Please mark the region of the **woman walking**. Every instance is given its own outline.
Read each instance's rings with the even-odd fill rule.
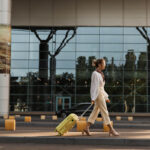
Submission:
[[[103,74],[102,70],[104,70],[106,65],[105,60],[106,59],[98,59],[94,61],[93,62],[93,63],[97,70],[93,71],[91,79],[91,87],[90,91],[91,97],[91,101],[94,105],[94,108],[88,119],[88,121],[86,129],[84,129],[84,132],[89,136],[90,136],[90,132],[89,129],[92,124],[94,124],[97,117],[99,113],[100,111],[104,122],[109,128],[109,137],[111,134],[115,136],[119,136],[119,134],[112,126],[110,122],[110,120],[107,108],[106,102],[110,102],[110,100],[108,98],[108,94],[106,93],[104,88],[105,82],[104,74]]]

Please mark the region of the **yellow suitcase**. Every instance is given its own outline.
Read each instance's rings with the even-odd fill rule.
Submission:
[[[65,134],[63,133],[66,133],[73,128],[78,120],[78,116],[77,115],[72,113],[73,114],[71,114],[67,117],[56,127],[55,131],[59,133],[58,134],[61,136]]]

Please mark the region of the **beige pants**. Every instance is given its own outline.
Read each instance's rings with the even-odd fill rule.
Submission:
[[[101,90],[99,90],[99,94],[96,100],[95,101],[94,109],[93,110],[88,119],[88,123],[89,122],[92,124],[94,124],[96,119],[97,119],[99,112],[101,112],[101,114],[105,125],[106,123],[106,125],[110,124],[110,120],[109,115],[107,108],[106,101],[103,95]]]

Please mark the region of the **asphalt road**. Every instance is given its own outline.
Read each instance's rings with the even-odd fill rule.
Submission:
[[[75,145],[58,145],[42,144],[27,144],[29,143],[23,144],[11,144],[3,143],[5,144],[0,144],[0,150],[28,150],[26,149],[31,150],[35,150],[33,149],[38,150],[149,150],[150,148],[150,147],[138,147],[140,146],[136,147],[136,146],[134,147],[130,147],[132,146],[128,147],[124,146],[120,147],[116,146],[93,146],[79,145],[81,146]]]

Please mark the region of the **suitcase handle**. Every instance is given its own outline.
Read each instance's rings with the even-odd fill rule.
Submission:
[[[81,114],[80,118],[81,117],[83,117],[86,112],[92,107],[93,103]]]

